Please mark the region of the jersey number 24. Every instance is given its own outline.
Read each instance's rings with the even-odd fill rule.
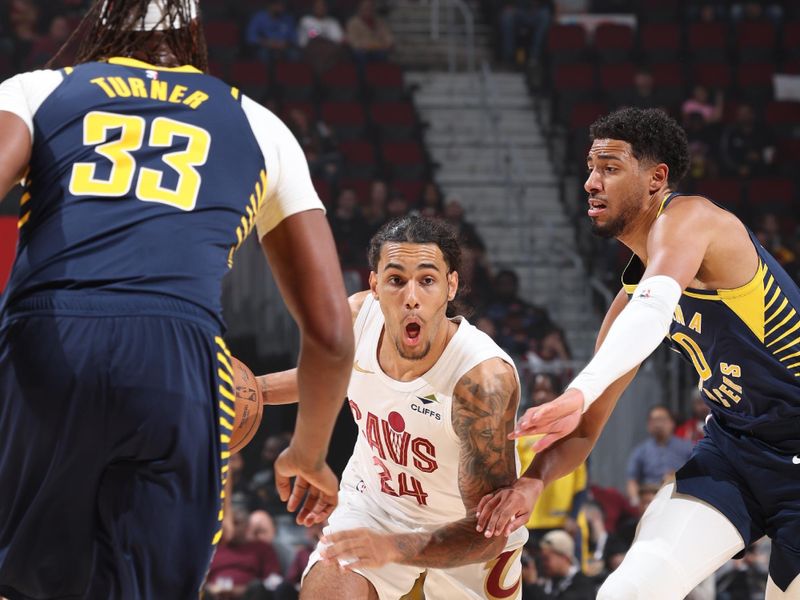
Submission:
[[[207,162],[211,138],[208,131],[196,126],[164,117],[157,117],[152,122],[147,146],[151,149],[167,149],[177,144],[176,138],[186,140],[185,148],[171,152],[164,152],[160,155],[163,162],[178,174],[177,184],[172,188],[161,185],[165,171],[137,165],[134,154],[143,148],[146,126],[146,120],[140,116],[94,111],[86,114],[83,121],[83,145],[95,146],[94,151],[111,162],[111,170],[105,178],[97,177],[97,164],[93,162],[74,163],[69,187],[70,193],[77,196],[120,197],[128,195],[135,184],[135,195],[140,201],[161,203],[187,211],[194,210],[202,178],[196,169]],[[122,130],[118,138],[108,141],[110,131]]]

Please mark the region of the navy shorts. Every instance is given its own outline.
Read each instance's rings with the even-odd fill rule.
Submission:
[[[127,295],[66,293],[32,298],[4,311],[0,330],[0,594],[11,599],[84,599],[89,600],[196,599],[221,531],[221,503],[223,480],[226,475],[232,405],[230,362],[217,325],[196,307],[166,298],[138,298]]]
[[[676,474],[678,491],[698,498],[713,506],[726,516],[738,530],[747,546],[765,535],[771,537],[772,545],[769,572],[774,582],[784,591],[800,572],[800,463],[800,458],[778,452],[758,439],[726,430],[712,418],[706,423],[706,436],[696,446],[690,459]]]

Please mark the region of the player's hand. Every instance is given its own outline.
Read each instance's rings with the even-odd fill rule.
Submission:
[[[327,534],[321,538],[321,555],[325,560],[338,561],[345,569],[370,568],[376,568],[391,562],[396,562],[400,557],[400,553],[395,542],[395,536],[388,534],[379,533],[366,527]]]
[[[516,481],[512,486],[504,487],[484,496],[480,501],[477,508],[477,532],[483,532],[486,537],[508,536],[519,527],[525,525],[529,519],[534,506],[543,488],[543,484],[541,480],[524,477]]]
[[[575,430],[581,420],[584,401],[583,393],[576,389],[569,388],[560,396],[552,401],[542,405],[528,409],[518,421],[515,430],[509,435],[510,439],[539,434],[545,435],[532,446],[534,452],[542,451],[557,441]]]
[[[310,464],[291,444],[278,457],[274,464],[274,470],[277,490],[282,501],[287,503],[287,508],[291,513],[300,508],[296,523],[307,526],[325,521],[336,506],[338,495],[338,480],[328,465],[323,461],[317,464]],[[290,481],[294,477],[294,486]]]

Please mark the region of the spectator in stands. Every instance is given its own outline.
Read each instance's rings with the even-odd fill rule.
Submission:
[[[38,6],[34,0],[11,0],[9,20],[11,27],[12,49],[12,60],[15,71],[25,70],[32,49],[39,38],[39,29],[40,11]]]
[[[648,69],[638,69],[634,75],[633,88],[627,103],[630,106],[641,108],[657,108],[661,106],[655,94],[655,84],[653,76]]]
[[[260,541],[248,541],[247,533],[249,514],[245,508],[237,506],[233,508],[234,531],[231,539],[218,545],[210,566],[205,589],[208,600],[271,600],[274,596],[265,588],[265,580],[270,578],[275,582],[272,588],[282,579],[279,560],[272,546]]]
[[[436,183],[432,181],[427,181],[422,189],[419,204],[419,209],[423,216],[430,217],[437,217],[441,215],[443,211],[442,195]]]
[[[251,510],[262,509],[273,515],[285,513],[285,508],[279,497],[275,486],[274,473],[274,463],[280,453],[290,445],[290,434],[282,433],[269,436],[264,440],[260,457],[260,470],[255,473],[251,479],[249,489],[251,496]]]
[[[710,92],[706,86],[699,84],[694,86],[691,97],[685,100],[681,107],[681,113],[685,124],[690,115],[695,114],[699,114],[705,124],[711,124],[718,123],[722,118],[724,107],[724,94],[718,90],[712,103],[710,96]]]
[[[625,495],[615,488],[611,487],[603,487],[595,485],[591,485],[589,489],[589,496],[601,507],[604,518],[604,528],[611,534],[615,534],[620,526],[632,521],[638,521],[639,513],[637,509],[628,500]]]
[[[729,174],[744,177],[763,174],[768,172],[773,162],[774,152],[774,145],[768,128],[757,126],[754,108],[748,104],[741,104],[737,110],[735,122],[726,127],[723,132],[720,149],[722,161]]]
[[[404,194],[397,190],[391,190],[389,196],[387,203],[387,220],[389,220],[402,217],[408,214],[409,210],[409,204],[408,200]]]
[[[328,8],[326,0],[314,0],[311,14],[306,15],[301,18],[298,28],[297,43],[302,48],[306,47],[310,41],[320,39],[336,44],[341,44],[344,38],[344,34],[341,26],[338,20],[334,17],[328,14]]]
[[[245,476],[245,462],[242,453],[234,453],[230,458],[228,463],[229,469],[229,476],[231,480],[232,490],[232,501],[246,505],[250,505],[249,492],[248,487],[249,483]]]
[[[730,10],[731,19],[737,22],[743,20],[754,21],[758,21],[767,17],[774,21],[776,24],[780,25],[783,15],[783,6],[778,2],[765,2],[750,1],[733,3]]]
[[[547,311],[523,300],[519,295],[519,279],[517,273],[511,270],[501,270],[495,275],[492,287],[493,296],[489,305],[486,310],[486,315],[493,320],[499,329],[502,323],[512,311],[523,315],[523,327],[545,326],[551,322]]]
[[[547,600],[543,588],[538,582],[539,578],[538,572],[535,560],[527,548],[523,547],[521,554],[521,560],[522,570],[521,574],[522,600]]]
[[[580,571],[579,566],[576,562],[574,542],[571,536],[563,530],[554,530],[545,535],[540,542],[541,557],[541,570],[544,577],[541,582],[546,599],[571,600],[589,600],[595,598],[596,589],[592,581]]]
[[[733,559],[721,567],[716,574],[716,600],[761,600],[765,597],[770,551],[769,539],[765,537],[758,542],[747,547],[744,556],[738,559]]]
[[[691,395],[691,416],[676,429],[675,434],[679,438],[687,440],[694,444],[704,437],[704,431],[705,421],[710,412],[710,410],[706,404],[701,393],[696,386],[692,386]]]
[[[627,469],[627,491],[630,502],[635,505],[641,505],[640,487],[655,486],[656,491],[666,479],[674,475],[674,472],[688,460],[693,446],[691,442],[674,436],[675,422],[669,409],[661,404],[651,407],[647,421],[648,439],[636,446],[630,456]]]
[[[445,221],[454,229],[458,237],[462,247],[476,248],[480,250],[485,250],[485,244],[474,225],[465,219],[463,206],[458,199],[454,197],[450,197],[445,204],[443,216]]]
[[[528,33],[530,41],[526,50],[528,63],[534,65],[539,63],[542,49],[553,16],[554,8],[552,0],[514,0],[504,2],[499,18],[499,32],[501,51],[501,58],[506,65],[511,66],[523,64],[517,51],[517,41],[522,29]]]
[[[562,329],[549,322],[531,325],[528,329],[529,342],[526,357],[530,370],[557,374],[567,380],[571,375],[571,368],[570,361],[571,355]]]
[[[329,126],[320,120],[311,121],[307,113],[300,109],[290,109],[286,117],[285,122],[295,136],[303,149],[307,159],[312,177],[325,179],[332,183],[336,181],[341,169],[342,157],[338,150],[338,146],[333,132]]]
[[[690,162],[689,177],[694,180],[698,180],[714,176],[718,173],[718,166],[714,158],[715,154],[716,142],[718,135],[699,112],[690,112],[684,116],[684,127],[686,131],[689,147],[689,156]]]
[[[370,239],[387,220],[386,213],[389,187],[385,180],[377,179],[372,181],[370,188],[370,196],[362,210],[362,213],[368,233]]]
[[[310,556],[322,536],[324,524],[316,524],[304,528],[305,542],[298,547],[291,563],[286,570],[286,577],[275,593],[276,600],[297,600],[302,575],[307,565]]]
[[[298,57],[296,45],[297,39],[297,31],[294,17],[286,11],[284,0],[268,0],[266,8],[255,13],[248,22],[245,39],[256,57],[267,62],[283,59],[293,60]]]
[[[366,262],[365,249],[369,239],[369,231],[361,213],[358,197],[352,188],[344,188],[339,192],[334,212],[329,216],[332,231],[336,242],[340,260],[342,266],[348,269],[358,269],[364,267]]]
[[[257,541],[269,544],[273,543],[276,533],[276,529],[274,521],[267,511],[257,510],[250,513],[247,534],[248,541]]]
[[[774,213],[766,212],[759,216],[754,232],[759,241],[778,261],[783,266],[789,265],[796,260],[796,256],[783,240],[780,225],[778,218]]]
[[[359,4],[357,12],[346,23],[346,38],[357,60],[361,63],[387,60],[388,56],[394,45],[394,37],[386,21],[376,14],[374,0],[362,0]]]
[[[482,313],[491,297],[491,278],[485,254],[482,250],[464,245],[462,252],[461,268],[459,272],[459,301],[471,311],[473,315]]]

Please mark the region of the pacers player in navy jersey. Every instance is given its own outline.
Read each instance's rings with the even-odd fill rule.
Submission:
[[[536,446],[541,450],[523,478],[511,487],[481,500],[479,525],[489,536],[525,520],[544,485],[572,471],[585,460],[619,398],[641,363],[664,339],[695,366],[702,394],[711,408],[705,438],[699,442],[687,464],[677,472],[676,483],[663,487],[644,514],[634,544],[619,569],[606,580],[597,597],[603,600],[679,600],[733,555],[766,534],[773,540],[766,599],[800,599],[800,311],[800,290],[740,220],[708,199],[675,191],[689,164],[686,135],[674,120],[657,110],[623,109],[597,121],[591,128],[593,143],[588,156],[588,213],[597,234],[618,239],[635,253],[623,277],[623,286],[601,325],[595,357],[555,402],[529,410],[518,423],[515,435],[545,434]]]
[[[299,415],[292,443],[274,465],[283,500],[290,499],[290,478],[313,489],[306,502],[335,502],[337,480],[324,461],[335,417],[346,391],[353,344],[349,310],[332,237],[301,150],[289,131],[274,115],[204,71],[207,60],[195,0],[97,0],[80,29],[84,43],[74,67],[19,74],[0,85],[0,198],[21,178],[26,189],[21,199],[17,255],[0,313],[0,593],[11,599],[196,599],[220,533],[222,484],[226,474],[233,405],[231,358],[222,339],[221,282],[243,240],[255,227],[281,291],[302,332]],[[301,501],[292,494],[290,510]]]

